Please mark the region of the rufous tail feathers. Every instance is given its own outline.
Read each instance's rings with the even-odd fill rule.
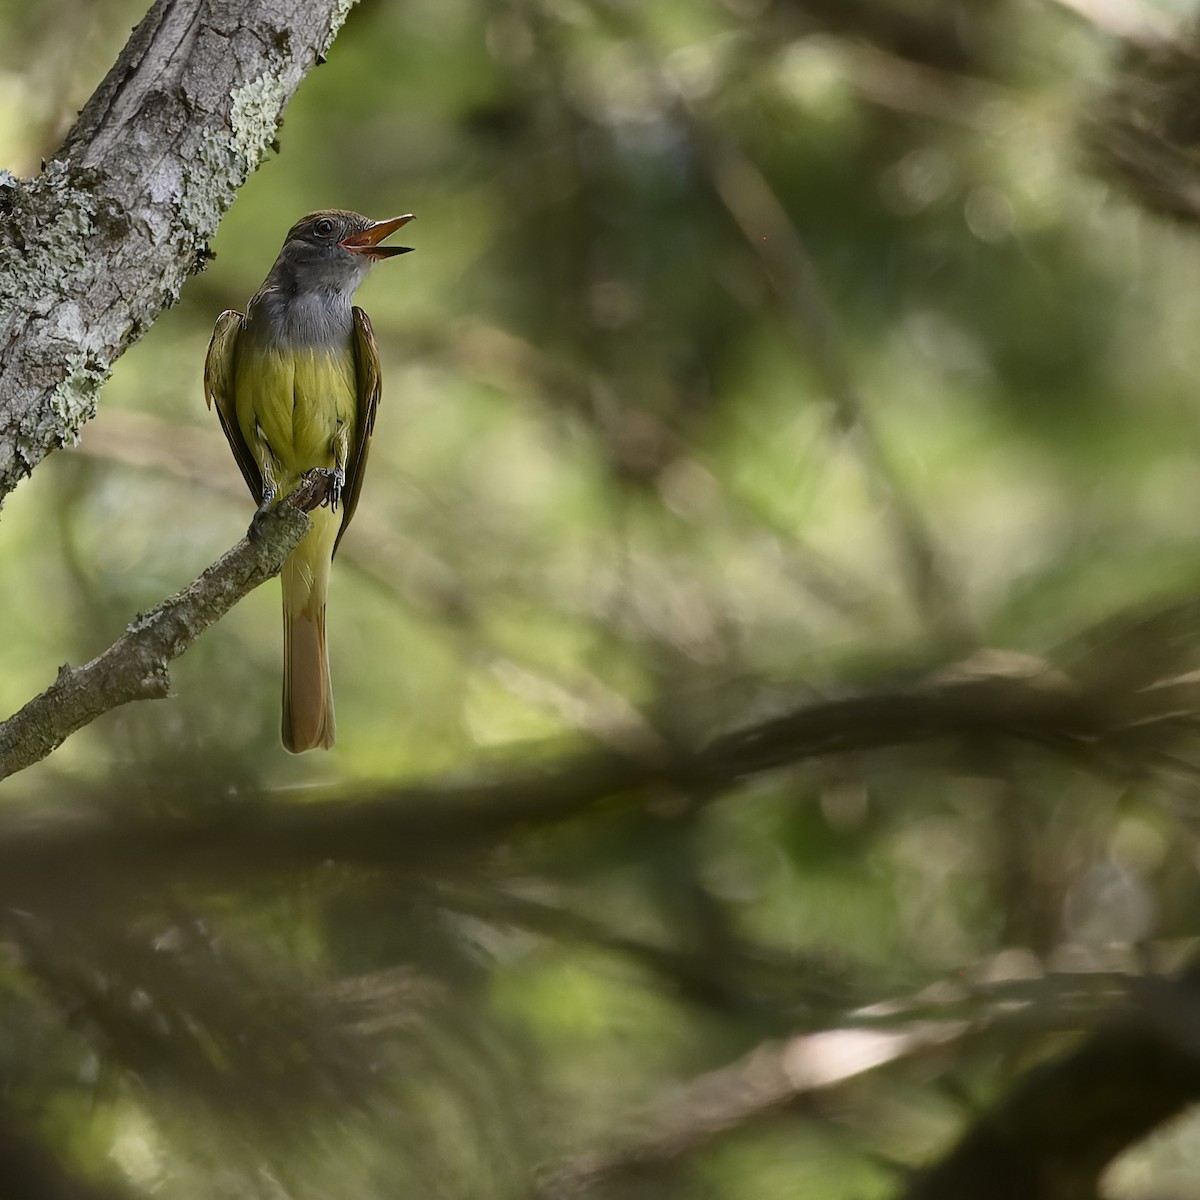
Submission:
[[[287,559],[282,572],[284,627],[284,659],[281,738],[284,748],[293,754],[316,748],[330,749],[335,743],[335,718],[326,642],[325,572],[318,572],[315,581],[302,558],[303,545]]]

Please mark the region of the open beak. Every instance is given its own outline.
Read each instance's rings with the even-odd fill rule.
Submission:
[[[383,259],[409,252],[412,247],[383,247],[378,244],[415,217],[412,213],[397,217],[372,223],[366,229],[342,239],[338,244],[343,249],[375,259]]]

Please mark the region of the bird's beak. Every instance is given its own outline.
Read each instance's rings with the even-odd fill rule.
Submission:
[[[342,239],[338,244],[343,249],[375,259],[382,259],[410,252],[411,247],[380,247],[380,242],[414,218],[413,213],[401,216],[372,223],[366,229]]]

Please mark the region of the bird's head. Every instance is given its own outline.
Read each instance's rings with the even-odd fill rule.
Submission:
[[[410,252],[411,247],[387,247],[379,245],[384,239],[415,218],[409,214],[381,221],[372,221],[358,213],[345,210],[321,210],[307,215],[297,222],[287,234],[279,259],[301,288],[352,292],[362,280],[370,266],[376,261]]]

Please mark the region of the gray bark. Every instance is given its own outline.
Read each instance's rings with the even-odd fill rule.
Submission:
[[[117,357],[145,332],[163,309],[174,303],[187,276],[202,268],[218,221],[275,138],[281,112],[307,71],[321,60],[355,0],[157,0],[88,104],[60,150],[37,179],[20,179],[0,170],[0,502],[52,449],[75,442]]]

